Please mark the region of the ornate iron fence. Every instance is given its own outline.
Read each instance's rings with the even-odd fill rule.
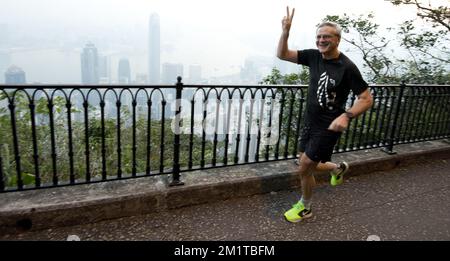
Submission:
[[[298,137],[303,126],[303,116],[306,104],[307,86],[259,85],[255,86],[211,85],[183,85],[179,76],[176,86],[145,86],[129,85],[125,86],[23,85],[0,85],[0,192],[4,192],[99,182],[156,175],[172,175],[171,185],[183,185],[179,175],[186,171],[280,160],[292,159],[297,156]],[[375,99],[373,107],[363,115],[351,121],[349,128],[344,132],[335,148],[335,153],[377,148],[393,153],[393,147],[398,144],[450,138],[450,86],[436,85],[403,85],[378,85],[369,87]],[[356,98],[351,95],[346,106],[351,106]]]

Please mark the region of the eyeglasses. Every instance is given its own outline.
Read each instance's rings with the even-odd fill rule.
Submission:
[[[326,34],[324,35],[318,35],[317,34],[316,39],[319,40],[322,38],[325,40],[329,40],[330,39],[334,36],[335,36],[337,35],[332,35]]]

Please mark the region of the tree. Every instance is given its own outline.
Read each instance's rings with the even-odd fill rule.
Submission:
[[[363,66],[369,69],[369,71],[366,75],[369,82],[380,82],[393,80],[391,77],[395,70],[393,61],[387,53],[387,47],[390,41],[379,33],[379,25],[374,22],[374,15],[371,13],[354,18],[344,13],[342,16],[334,15],[327,15],[322,21],[331,21],[339,24],[347,35],[341,37],[343,40],[355,48],[361,55],[364,62]]]
[[[283,110],[280,109],[280,128],[279,139],[280,143],[279,150],[279,154],[283,155],[283,151],[288,152],[296,153],[296,148],[294,147],[297,141],[300,129],[303,123],[302,119],[304,116],[305,103],[307,94],[307,88],[296,89],[279,88],[277,91],[277,99],[283,109]],[[277,68],[273,68],[271,74],[270,74],[263,78],[261,84],[274,85],[307,85],[309,82],[309,70],[306,66],[302,66],[298,73],[294,73],[283,75],[280,72]],[[272,147],[269,149],[273,150],[276,149]]]
[[[421,28],[420,30],[414,25],[413,21],[406,21],[401,24],[398,29],[397,34],[399,41],[397,48],[404,48],[409,57],[400,57],[395,53],[403,53],[390,50],[392,39],[388,40],[386,34],[384,37],[380,29],[379,25],[375,23],[373,14],[361,15],[357,18],[353,18],[346,14],[341,16],[337,15],[328,15],[322,21],[332,21],[338,23],[348,35],[341,38],[352,46],[356,51],[360,53],[364,62],[363,66],[370,70],[364,73],[370,83],[397,83],[404,81],[411,83],[423,83],[446,84],[450,82],[450,73],[448,72],[450,57],[450,53],[445,45],[449,40],[448,35],[438,22],[433,22],[431,28]],[[394,28],[385,28],[385,32],[390,32]]]
[[[303,66],[302,65],[302,69],[298,71],[300,72],[298,73],[294,73],[283,75],[281,73],[279,69],[275,67],[272,69],[271,74],[270,74],[263,78],[263,80],[259,83],[262,84],[273,85],[282,84],[287,85],[304,84],[308,84],[309,82],[309,71],[307,67]]]
[[[389,0],[392,4],[397,6],[404,5],[415,5],[417,9],[417,16],[432,24],[433,27],[437,27],[442,26],[448,31],[450,31],[450,7],[446,6],[432,6],[430,2],[429,2],[427,7],[422,1],[414,0]]]
[[[391,3],[397,6],[406,5],[412,5],[416,7],[418,18],[430,25],[426,28],[418,28],[415,23],[415,20],[409,20],[405,21],[399,26],[399,30],[397,34],[400,38],[400,45],[406,49],[409,55],[409,60],[401,59],[398,61],[404,64],[402,72],[406,81],[420,83],[431,83],[446,84],[450,83],[450,75],[448,71],[450,63],[450,51],[447,46],[450,39],[450,8],[442,6],[433,7],[430,3],[426,6],[419,1],[415,0],[390,0]]]
[[[84,109],[78,109],[74,105],[71,110],[72,153],[69,152],[68,123],[66,103],[66,98],[59,96],[55,96],[52,103],[53,121],[53,133],[50,128],[50,112],[47,98],[42,97],[34,101],[35,107],[35,125],[36,139],[33,138],[32,131],[30,101],[24,91],[7,93],[0,88],[0,105],[8,105],[10,100],[14,99],[14,105],[15,127],[20,159],[20,174],[23,185],[33,185],[37,180],[34,155],[34,141],[37,149],[39,178],[41,185],[53,182],[56,176],[58,184],[67,183],[70,177],[70,163],[69,154],[72,154],[73,160],[75,181],[84,181],[87,169],[86,158],[86,141],[89,140],[89,173],[92,179],[100,179],[102,174],[102,142],[105,141],[105,164],[108,178],[115,177],[118,172],[118,127],[116,118],[105,118],[103,131],[98,104],[88,104],[88,130],[84,121]],[[152,119],[148,123],[148,118],[137,115],[136,124],[136,172],[140,174],[145,173],[148,159],[152,173],[158,173],[161,168],[172,168],[173,160],[174,133],[170,131],[171,120]],[[18,183],[13,133],[11,117],[11,111],[4,107],[0,107],[0,156],[2,160],[5,185],[10,188],[17,187]],[[133,170],[133,135],[132,114],[127,106],[121,106],[120,128],[121,154],[120,164],[123,175],[130,175]],[[182,135],[180,163],[183,168],[188,165],[189,135]],[[201,150],[202,138],[193,135],[193,160],[194,168],[201,158]],[[212,142],[207,140],[205,144],[205,161],[208,165],[212,161],[213,147]],[[146,145],[150,134],[150,155],[148,155]],[[53,156],[56,156],[56,175],[54,177]],[[224,141],[220,141],[216,144],[218,149],[224,145]],[[55,142],[54,155],[52,149],[52,134]],[[223,161],[223,155],[218,155],[217,162]],[[161,149],[164,154],[161,160]]]

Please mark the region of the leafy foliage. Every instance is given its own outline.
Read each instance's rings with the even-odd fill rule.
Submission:
[[[450,54],[447,45],[450,40],[449,36],[450,8],[441,6],[437,7],[426,6],[415,0],[390,0],[395,5],[413,5],[417,7],[417,13],[418,17],[428,23],[428,27],[418,27],[414,20],[407,20],[400,24],[397,29],[391,28],[386,28],[382,31],[378,24],[374,22],[375,16],[371,13],[357,17],[350,16],[346,14],[326,16],[323,20],[332,21],[340,24],[346,34],[342,39],[352,46],[354,51],[360,53],[364,62],[363,66],[369,69],[364,75],[370,83],[398,83],[404,81],[410,83],[446,84],[450,83]],[[394,29],[398,38],[388,40],[389,34]],[[398,44],[397,48],[402,50],[394,52],[391,48],[393,42]],[[407,53],[406,57],[399,56],[398,53]]]
[[[39,177],[40,184],[49,183],[66,183],[70,180],[71,169],[70,164],[71,158],[73,163],[73,173],[75,180],[85,180],[88,169],[92,179],[101,179],[103,172],[103,156],[105,161],[105,170],[108,179],[117,177],[119,169],[123,175],[130,175],[134,171],[138,174],[146,174],[148,161],[151,173],[169,172],[173,164],[174,142],[174,134],[171,130],[171,120],[152,119],[149,124],[147,117],[136,117],[135,127],[132,123],[132,115],[127,106],[121,106],[120,129],[120,161],[119,156],[118,122],[116,118],[105,118],[102,125],[98,106],[88,104],[88,124],[85,123],[84,109],[71,108],[71,131],[72,139],[69,139],[69,129],[66,104],[65,98],[56,95],[52,101],[51,114],[48,99],[43,97],[34,101],[34,136],[30,104],[31,100],[23,91],[12,93],[0,92],[0,104],[14,103],[14,122],[11,117],[11,111],[3,105],[0,109],[0,156],[2,157],[3,171],[6,186],[15,187],[18,183],[17,167],[18,161],[16,154],[20,157],[20,177],[23,185],[33,185]],[[180,163],[182,167],[187,167],[189,146],[189,135],[181,134]],[[202,153],[201,148],[202,138],[193,134],[193,148],[192,153],[194,166],[199,164]],[[212,160],[213,141],[205,140],[205,164],[210,164]],[[13,123],[15,128],[18,153],[14,144]],[[50,125],[50,114],[53,118],[53,131]],[[135,131],[135,149],[133,145],[133,127]],[[223,147],[223,141],[218,141],[217,147]],[[223,161],[223,154],[216,160]],[[149,151],[147,151],[147,141],[149,141]],[[133,149],[137,150],[134,158]],[[102,152],[104,143],[104,154]],[[89,154],[89,165],[87,160]]]

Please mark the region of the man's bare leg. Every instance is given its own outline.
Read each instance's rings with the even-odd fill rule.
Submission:
[[[339,167],[338,164],[332,162],[328,162],[324,163],[320,162],[321,163],[318,163],[315,169],[317,171],[323,172],[328,171],[334,171]],[[300,161],[301,163],[301,158],[304,153],[300,153],[297,163],[298,165]]]
[[[294,205],[291,209],[284,213],[286,219],[291,222],[298,222],[305,218],[309,218],[312,216],[311,205],[311,201],[314,188],[316,184],[315,179],[313,175],[318,163],[313,161],[305,154],[303,154],[300,159],[299,174],[300,174],[302,195],[301,200]]]
[[[323,163],[322,162],[318,163],[315,169],[316,171],[323,172],[327,171],[331,174],[330,185],[335,186],[339,185],[343,183],[343,176],[349,169],[349,164],[345,162],[341,162],[339,165],[335,163],[331,162],[327,162]],[[300,165],[299,162],[301,162],[302,156],[305,153],[300,153],[300,155],[295,164]]]
[[[316,184],[315,179],[313,174],[314,171],[317,167],[318,163],[313,161],[305,154],[303,154],[300,159],[301,165],[300,163],[299,173],[301,176],[302,199],[307,206],[304,206],[308,208],[310,207],[308,203],[309,203],[312,197],[312,191],[314,187]]]

